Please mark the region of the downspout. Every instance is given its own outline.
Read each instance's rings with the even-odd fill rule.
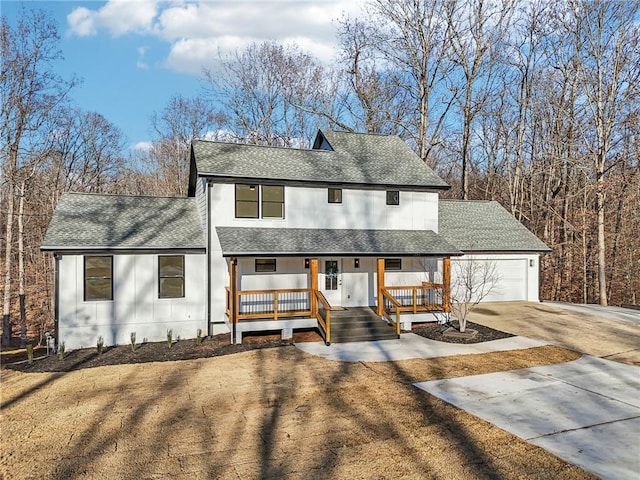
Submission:
[[[211,320],[211,303],[212,299],[211,288],[212,288],[211,281],[211,215],[210,211],[211,199],[211,183],[207,179],[206,215],[207,219],[207,251],[206,255],[207,263],[207,299],[206,314],[208,330],[208,336],[213,336],[213,326]]]
[[[58,253],[54,253],[54,334],[55,348],[56,352],[58,351],[59,341],[59,262],[61,257]]]
[[[232,313],[232,344],[236,344],[237,317],[237,309],[238,307],[237,302],[237,259],[232,257],[230,260],[232,266],[231,270],[232,274],[230,280],[231,309]]]

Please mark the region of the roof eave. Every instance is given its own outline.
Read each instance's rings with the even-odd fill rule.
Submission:
[[[44,245],[39,248],[43,252],[59,253],[72,254],[76,253],[81,254],[89,252],[115,252],[123,254],[126,253],[148,253],[172,251],[203,253],[207,250],[205,246],[177,246],[161,247],[129,247],[107,246],[52,246]]]
[[[382,187],[386,189],[431,191],[435,190],[442,191],[450,190],[451,186],[446,184],[425,185],[423,184],[399,184],[377,183],[351,182],[319,180],[305,180],[290,178],[258,177],[223,175],[206,172],[198,172],[198,176],[210,179],[214,178],[224,183],[233,183],[239,181],[249,181],[258,183],[263,182],[276,183],[285,183],[292,186],[299,185],[316,186],[331,185],[368,189],[372,189],[378,187]]]

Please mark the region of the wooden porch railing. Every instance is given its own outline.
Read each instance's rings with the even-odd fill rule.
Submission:
[[[383,302],[383,310],[382,308],[383,315],[394,327],[396,334],[400,336],[401,326],[400,318],[402,306],[384,286],[381,291]]]
[[[253,290],[237,291],[237,296],[235,304],[237,309],[236,321],[254,319],[271,319],[276,320],[280,318],[302,316],[307,317],[312,316],[311,307],[311,288],[299,289],[261,290]],[[229,287],[226,287],[226,312],[231,321],[232,318],[231,303],[231,293]]]
[[[314,294],[317,301],[317,311],[315,314],[318,324],[324,332],[325,342],[329,346],[331,342],[331,306],[323,294],[323,293],[317,290],[314,290]]]
[[[442,311],[449,312],[449,306],[446,300],[446,293],[443,284],[428,282],[424,282],[419,286],[385,286],[383,289],[387,291],[396,301],[398,305],[393,306],[401,312],[407,312],[414,313],[423,312]]]

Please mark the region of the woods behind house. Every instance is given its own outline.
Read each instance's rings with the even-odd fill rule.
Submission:
[[[98,112],[81,111],[72,102],[77,79],[56,77],[53,65],[64,61],[60,53],[58,27],[46,12],[25,9],[18,26],[1,19],[2,58],[1,89],[2,194],[1,202],[3,297],[3,342],[8,343],[10,332],[24,343],[29,336],[40,340],[53,323],[53,261],[38,249],[60,194],[67,191],[179,196],[187,194],[188,150],[192,137],[305,148],[318,128],[399,135],[452,186],[445,197],[496,200],[554,250],[542,260],[542,299],[605,304],[638,304],[640,285],[640,3],[623,1],[407,0],[371,0],[360,18],[343,17],[336,26],[340,47],[334,64],[328,65],[294,45],[262,42],[218,59],[216,68],[202,73],[205,89],[188,98],[175,96],[148,120],[155,136],[148,150],[128,150],[125,135]]]

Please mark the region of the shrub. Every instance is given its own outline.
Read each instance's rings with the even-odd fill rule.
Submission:
[[[58,347],[58,358],[59,360],[63,360],[64,359],[65,347],[65,343],[63,342],[61,342]]]
[[[166,339],[167,337],[167,343],[168,347],[171,347],[173,340],[173,334],[172,329],[168,329],[167,332]]]
[[[97,342],[97,350],[98,354],[102,354],[104,349],[104,340],[102,336],[99,336]]]
[[[135,351],[136,347],[136,332],[132,332],[130,333],[131,345],[131,350],[134,351]]]
[[[31,365],[33,362],[33,345],[29,344],[27,346],[26,344],[26,348],[28,363]]]

